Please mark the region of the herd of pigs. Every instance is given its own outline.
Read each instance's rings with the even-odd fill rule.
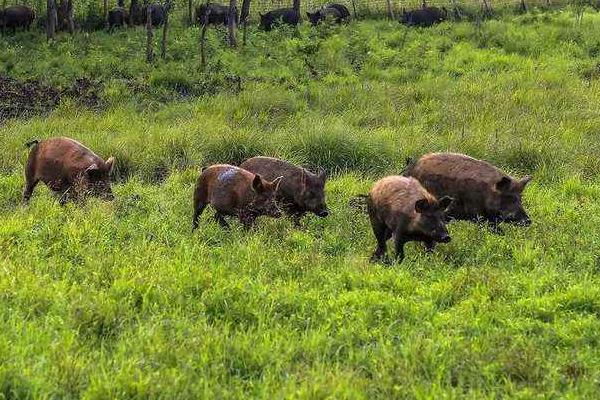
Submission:
[[[118,5],[108,12],[108,25],[111,30],[119,27],[141,25],[145,24],[149,7],[151,14],[151,19],[153,26],[161,26],[164,22],[167,11],[166,6],[154,3],[141,6],[137,0],[131,0],[129,9],[125,8],[124,0],[118,0]],[[5,30],[29,29],[35,20],[36,16],[35,12],[31,7],[24,5],[15,5],[0,10],[0,29]],[[420,9],[408,11],[403,10],[400,22],[410,26],[430,26],[448,18],[448,11],[444,8],[424,6]],[[229,21],[229,6],[208,2],[196,7],[196,21],[202,25],[227,25]],[[301,15],[292,8],[280,8],[260,15],[260,27],[269,32],[276,24],[298,25],[301,21]],[[345,5],[333,3],[325,5],[311,13],[307,11],[307,17],[314,26],[322,21],[331,20],[337,23],[341,23],[350,19],[350,13]],[[59,23],[66,18],[66,11],[61,7],[58,11],[58,17]],[[236,10],[236,19],[239,24],[239,17]]]
[[[522,194],[531,177],[527,176],[519,180],[507,175],[490,163],[461,154],[451,153],[429,153],[415,161],[409,160],[402,176],[388,176],[376,182],[368,195],[359,196],[366,204],[377,246],[371,260],[375,262],[389,262],[386,249],[388,240],[394,237],[396,260],[400,262],[404,257],[404,245],[411,241],[423,242],[428,251],[432,251],[437,243],[446,243],[451,240],[446,225],[454,219],[488,223],[491,229],[499,231],[498,223],[504,222],[527,226],[531,222],[522,205]],[[310,212],[324,218],[330,214],[325,201],[326,174],[323,170],[313,173],[304,168],[276,158],[258,156],[248,159],[239,166],[222,164],[210,166],[202,169],[194,190],[192,229],[198,228],[200,216],[209,204],[216,210],[215,218],[222,227],[229,228],[226,217],[236,217],[246,227],[251,227],[259,216],[280,217],[283,212],[294,220],[297,226],[305,214]],[[82,144],[69,138],[61,137],[39,141],[35,140],[25,144],[31,149],[25,169],[24,203],[28,202],[37,184],[42,181],[59,196],[61,204],[90,195],[109,200],[113,199],[109,177],[116,163],[113,157],[104,160]]]

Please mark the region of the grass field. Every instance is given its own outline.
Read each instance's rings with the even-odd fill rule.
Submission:
[[[482,22],[453,22],[426,29],[408,29],[392,22],[358,21],[343,27],[302,28],[265,34],[251,30],[249,45],[233,52],[222,45],[223,32],[210,31],[208,70],[200,72],[196,28],[174,27],[167,60],[150,65],[144,63],[143,30],[61,36],[56,43],[47,44],[40,32],[0,38],[0,72],[18,79],[34,79],[61,90],[82,77],[92,78],[100,100],[90,109],[71,96],[39,115],[7,120],[0,127],[0,398],[474,398],[598,398],[600,394],[600,140],[600,15],[588,10],[579,23],[571,11],[527,14]],[[453,241],[428,255],[418,244],[407,245],[405,262],[388,267],[367,262],[375,244],[366,215],[347,206],[351,196],[367,192],[376,178],[402,171],[406,158],[437,150],[462,152],[491,161],[514,175],[535,175],[523,198],[533,223],[529,228],[505,227],[503,236],[466,222],[449,226]],[[327,187],[330,218],[307,217],[299,230],[287,219],[261,219],[257,231],[247,232],[235,223],[231,232],[222,231],[206,211],[198,231],[191,234],[191,196],[199,167],[216,162],[238,162],[257,154],[280,156],[311,167],[324,166],[332,175]],[[62,135],[79,139],[104,157],[117,157],[115,202],[89,201],[62,207],[41,184],[28,207],[20,205],[27,140]]]

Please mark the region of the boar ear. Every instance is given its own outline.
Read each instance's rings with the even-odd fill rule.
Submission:
[[[105,163],[109,174],[113,174],[112,173],[114,169],[115,160],[112,156],[108,158]]]
[[[495,189],[501,192],[505,192],[511,189],[512,182],[511,178],[504,176],[495,184]]]
[[[327,178],[327,176],[326,171],[322,168],[320,168],[318,174],[318,178],[323,182],[325,182]]]
[[[523,177],[519,182],[519,185],[521,192],[525,187],[533,178],[533,177],[528,175],[528,176]]]
[[[254,191],[258,192],[262,192],[264,189],[263,181],[261,176],[258,174],[257,173],[254,177],[252,184],[252,187]]]
[[[430,204],[428,200],[426,199],[421,199],[415,202],[415,211],[418,213],[423,213],[427,212],[430,208]]]
[[[451,205],[454,200],[452,197],[447,196],[443,196],[438,202],[441,210],[444,211]]]

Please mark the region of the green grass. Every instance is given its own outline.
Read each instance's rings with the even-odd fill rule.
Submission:
[[[32,78],[67,88],[76,78],[89,77],[101,83],[102,108],[90,111],[67,99],[47,115],[7,121],[0,129],[0,398],[561,398],[597,398],[600,394],[600,234],[599,88],[600,15],[587,11],[579,24],[571,11],[527,14],[480,23],[447,23],[428,29],[408,29],[390,22],[360,21],[344,27],[279,31],[269,35],[252,30],[249,45],[235,52],[224,47],[221,33],[210,31],[208,70],[198,70],[197,28],[174,27],[168,59],[149,66],[144,62],[142,30],[59,37],[58,43],[47,45],[40,33],[23,33],[14,38],[0,37],[0,71],[21,79]],[[376,178],[402,170],[406,157],[439,150],[459,151],[490,160],[515,175],[534,174],[523,201],[534,222],[529,228],[505,227],[504,236],[462,221],[449,226],[453,241],[428,255],[417,243],[408,245],[404,263],[388,267],[367,262],[375,244],[366,216],[348,207],[350,197],[367,191]],[[221,231],[208,209],[197,232],[191,233],[191,197],[199,166],[217,162],[237,162],[257,154],[280,156],[313,167],[324,166],[332,175],[326,190],[332,214],[328,219],[307,218],[299,230],[288,220],[261,219],[256,231],[246,232],[236,223],[230,232]],[[59,135],[76,137],[104,157],[117,156],[115,202],[90,201],[63,207],[40,185],[28,207],[20,205],[27,140]]]

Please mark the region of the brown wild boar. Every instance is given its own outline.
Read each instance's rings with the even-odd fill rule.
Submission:
[[[193,231],[198,227],[198,221],[205,207],[210,203],[216,210],[216,219],[222,227],[229,228],[224,216],[237,216],[244,226],[251,227],[258,216],[263,215],[279,218],[281,214],[276,204],[275,197],[281,177],[269,182],[259,175],[231,165],[213,165],[202,170],[201,174],[197,181],[194,194]]]
[[[112,200],[114,197],[111,190],[110,181],[110,175],[114,166],[114,158],[110,157],[105,161],[89,149],[76,141],[65,137],[59,137],[41,141],[35,140],[29,142],[25,145],[31,149],[25,169],[25,186],[23,194],[23,201],[27,203],[39,181],[44,182],[51,190],[60,195],[61,204],[66,203],[68,199],[76,199],[84,195],[90,195],[99,197],[105,200]]]
[[[425,243],[427,249],[432,250],[436,242],[447,243],[451,240],[445,225],[445,210],[452,202],[451,197],[444,197],[438,200],[425,189],[416,179],[399,176],[389,176],[376,182],[367,199],[367,207],[373,231],[377,240],[377,247],[371,259],[372,262],[382,261],[387,262],[386,249],[386,242],[394,235],[395,241],[396,258],[400,263],[404,257],[404,244],[410,241],[420,241]]]
[[[476,221],[487,220],[493,230],[499,232],[498,223],[507,222],[526,226],[532,223],[522,205],[522,192],[532,177],[528,176],[518,180],[507,175],[486,161],[478,160],[465,155],[452,153],[432,153],[423,156],[413,164],[409,165],[404,175],[413,177],[419,180],[426,189],[435,196],[451,196],[454,200],[448,211],[448,216],[454,219]]]
[[[271,180],[281,176],[282,178],[277,195],[278,202],[288,215],[292,216],[296,224],[299,225],[299,221],[307,212],[311,212],[320,217],[328,217],[328,210],[325,200],[325,196],[324,189],[326,180],[326,176],[324,171],[314,174],[304,168],[296,166],[286,161],[269,157],[254,157],[243,162],[240,167],[257,174],[261,175],[263,178]]]

